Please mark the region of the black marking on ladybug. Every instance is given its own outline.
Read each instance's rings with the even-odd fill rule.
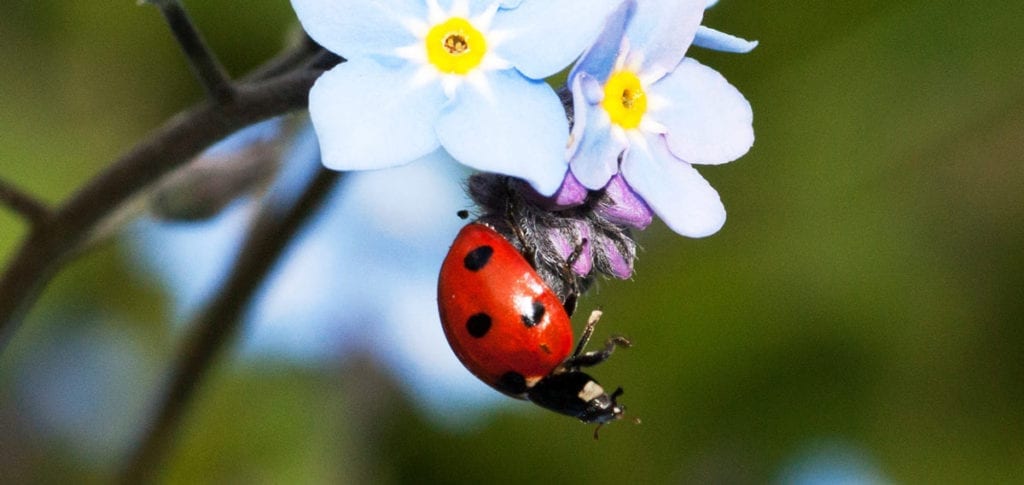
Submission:
[[[470,271],[477,272],[487,265],[494,251],[492,247],[488,245],[483,245],[472,250],[464,257],[464,267]]]
[[[488,333],[492,325],[492,319],[487,313],[478,313],[471,316],[466,323],[466,327],[469,334],[475,338],[482,338]]]
[[[540,301],[534,300],[532,304],[532,314],[530,315],[525,314],[521,315],[522,322],[526,327],[531,328],[539,324],[545,315],[546,311],[544,305]]]
[[[527,387],[525,379],[523,375],[514,371],[509,371],[502,375],[496,384],[496,387],[502,392],[513,395],[519,395],[524,393],[527,391]]]

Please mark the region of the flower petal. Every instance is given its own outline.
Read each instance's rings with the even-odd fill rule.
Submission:
[[[596,79],[602,84],[606,81],[614,67],[623,43],[623,36],[627,23],[632,16],[636,8],[636,0],[627,0],[622,3],[608,18],[603,29],[591,47],[583,54],[570,73],[569,79],[574,79],[578,73],[586,73]]]
[[[509,61],[525,75],[532,79],[543,79],[562,70],[572,62],[592,43],[603,27],[608,16],[623,0],[523,0],[516,9],[499,11],[494,20],[493,30],[507,33],[511,37],[495,48],[500,57]]]
[[[758,41],[751,41],[744,39],[704,26],[700,26],[693,41],[693,45],[704,48],[723,52],[734,53],[747,53],[751,51],[758,45]]]
[[[416,67],[406,65],[399,69],[385,67],[370,59],[357,59],[342,64],[322,75],[310,91],[310,115],[320,141],[324,165],[335,170],[350,170],[373,169],[402,165],[429,153],[440,145],[433,127],[446,99],[439,83],[427,83],[414,87],[411,82]]]
[[[634,144],[626,154],[622,164],[622,173],[628,183],[666,224],[670,228],[678,234],[690,237],[705,237],[717,232],[725,222],[726,213],[717,193],[703,177],[690,165],[676,158],[667,149],[661,135],[646,136],[647,146],[642,148]]]
[[[572,172],[582,185],[592,190],[602,189],[619,170],[619,158],[628,145],[628,140],[615,130],[606,112],[602,108],[590,106],[585,111],[582,125],[585,129],[578,129],[574,126],[573,148],[570,163]],[[580,77],[585,76],[582,72]]]
[[[677,157],[693,164],[720,164],[734,160],[747,152],[754,142],[751,106],[739,91],[725,80],[718,72],[688,57],[670,74],[651,86],[648,92],[669,101],[649,114],[653,119],[667,127],[667,137],[669,149]]]
[[[670,72],[683,58],[693,39],[703,17],[704,7],[700,2],[686,0],[658,1],[647,0],[640,3],[626,28],[625,34],[632,48],[643,50],[640,72],[645,74]]]
[[[550,86],[544,82],[528,80],[513,69],[486,73],[482,89],[471,83],[464,83],[439,118],[436,129],[442,145],[457,161],[477,169],[526,179],[542,195],[548,196],[554,193],[562,184],[567,168],[564,156],[565,144],[568,137],[568,125],[561,102]]]
[[[427,18],[425,2],[414,0],[369,1],[363,0],[292,0],[292,5],[304,29],[315,41],[329,50],[348,59],[370,55],[394,55],[394,50],[417,42],[416,38],[402,22],[409,20],[423,21]]]
[[[604,187],[610,178],[618,172],[619,157],[629,144],[625,137],[617,135],[605,111],[595,104],[603,99],[603,90],[598,82],[586,72],[580,72],[572,78],[572,89],[574,101],[574,123],[566,156],[570,160],[571,172],[581,185],[592,190],[598,190]]]
[[[570,78],[571,86],[570,90],[573,100],[571,135],[566,152],[566,159],[574,158],[585,133],[588,129],[588,118],[593,115],[592,110],[602,110],[599,106],[604,97],[604,89],[596,79],[585,72],[581,72]]]

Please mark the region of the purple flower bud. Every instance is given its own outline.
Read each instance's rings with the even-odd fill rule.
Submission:
[[[605,199],[596,207],[596,212],[610,222],[642,230],[646,228],[653,220],[653,212],[643,199],[633,191],[620,174],[616,174],[605,188]]]
[[[605,259],[603,266],[608,273],[620,279],[626,279],[631,277],[633,269],[633,262],[635,258],[635,247],[630,254],[624,254],[612,239],[601,238],[599,242],[601,245],[601,253]]]
[[[582,221],[574,221],[570,229],[566,231],[553,230],[548,233],[549,239],[562,260],[568,261],[573,252],[579,249],[579,253],[572,265],[573,272],[584,277],[588,276],[592,270],[594,257],[592,247],[592,236],[590,226]],[[567,237],[567,232],[572,234],[573,238]]]
[[[574,177],[567,177],[559,194],[549,198],[540,197],[526,182],[495,174],[479,173],[469,178],[469,195],[480,207],[479,220],[491,225],[521,251],[534,253],[535,268],[545,282],[563,299],[578,289],[586,288],[595,277],[603,275],[624,279],[631,277],[637,247],[630,233],[630,227],[640,228],[650,223],[652,218],[650,209],[620,178],[609,185],[609,190],[586,191]],[[551,210],[572,198],[559,196],[571,193],[586,194],[582,203]],[[605,216],[601,210],[617,216],[623,223]],[[571,260],[571,271],[566,271],[566,264]]]
[[[567,171],[566,176],[561,186],[552,196],[548,197],[543,196],[526,183],[521,183],[522,186],[521,191],[526,199],[531,203],[546,210],[553,211],[561,210],[581,205],[586,199],[588,195],[588,191],[576,178],[571,171]]]

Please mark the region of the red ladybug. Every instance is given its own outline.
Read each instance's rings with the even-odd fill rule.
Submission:
[[[609,338],[604,350],[582,353],[600,315],[597,310],[592,314],[578,345],[572,355],[572,329],[569,316],[560,300],[518,250],[503,236],[489,226],[481,223],[470,223],[460,231],[442,265],[438,287],[438,302],[443,329],[452,348],[462,363],[476,376],[497,390],[515,398],[526,399],[550,410],[577,418],[584,422],[601,424],[621,418],[624,409],[615,400],[623,393],[620,387],[609,395],[594,379],[579,370],[607,359],[616,345],[629,346],[629,341],[621,337]]]

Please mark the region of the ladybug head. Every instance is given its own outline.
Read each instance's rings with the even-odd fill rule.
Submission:
[[[618,387],[612,394],[607,394],[597,381],[585,373],[576,370],[548,375],[528,390],[528,398],[534,403],[550,410],[576,418],[586,423],[596,423],[600,425],[621,418],[625,408],[617,403],[617,399],[624,391]]]

